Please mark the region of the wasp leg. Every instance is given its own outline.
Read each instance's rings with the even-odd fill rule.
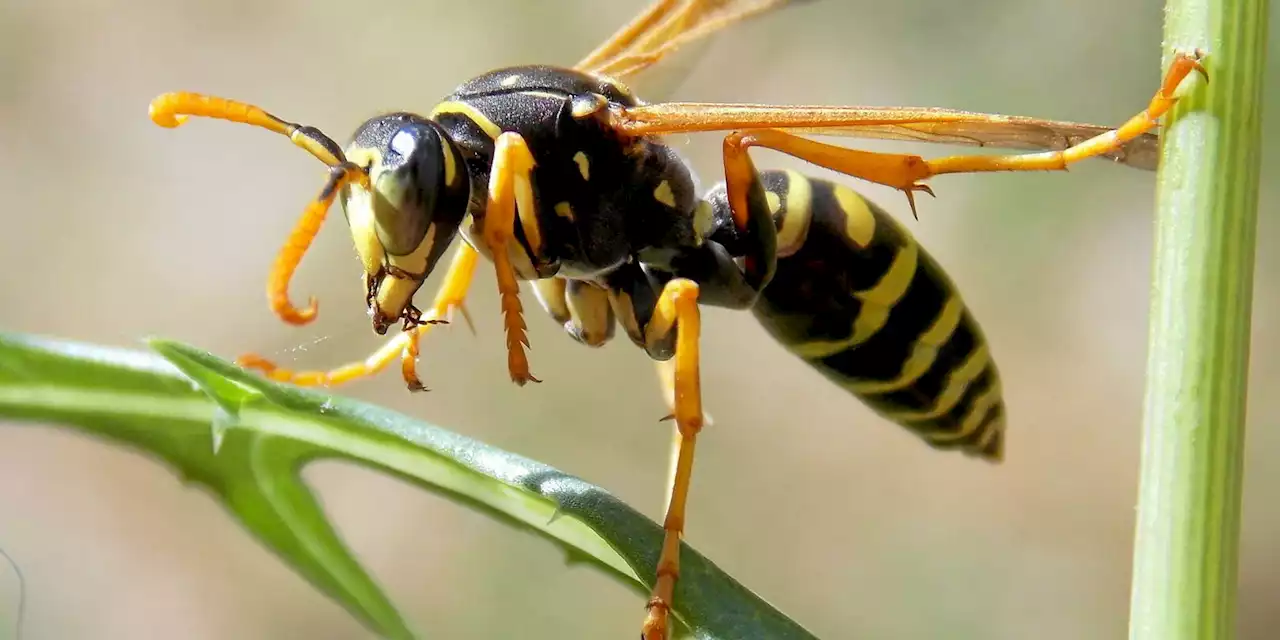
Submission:
[[[475,334],[475,327],[471,317],[465,306],[465,299],[474,275],[478,259],[478,252],[465,242],[459,242],[449,267],[433,302],[432,306],[436,318],[442,318],[450,323],[453,318],[453,312],[456,310],[462,315],[470,330]]]
[[[494,265],[503,312],[508,354],[508,368],[513,381],[522,386],[528,382],[541,382],[530,373],[528,361],[524,350],[528,345],[522,306],[519,295],[519,287],[509,251],[524,251],[518,243],[514,242],[514,228],[517,218],[517,203],[519,199],[521,221],[532,220],[534,212],[522,210],[532,206],[530,173],[534,165],[533,156],[524,139],[517,133],[505,132],[495,140],[494,158],[488,189],[488,203],[484,217],[480,222],[482,240]],[[531,244],[538,244],[530,237]]]
[[[693,215],[698,243],[678,248],[665,262],[652,261],[648,264],[659,285],[676,276],[700,283],[700,304],[735,309],[750,309],[776,272],[778,241],[778,233],[773,216],[773,206],[759,175],[744,148],[726,145],[724,157],[728,191],[732,194],[736,209],[724,206],[725,194],[719,186],[706,194]],[[611,288],[625,290],[630,285],[609,280]],[[620,269],[615,275],[626,275]]]
[[[834,171],[901,190],[906,194],[914,216],[916,210],[913,193],[919,190],[934,195],[923,180],[940,174],[1003,171],[1065,170],[1068,164],[1111,152],[1157,126],[1159,119],[1177,102],[1173,92],[1185,77],[1193,71],[1204,73],[1197,54],[1179,53],[1166,75],[1161,87],[1144,110],[1118,128],[1102,133],[1062,150],[1036,153],[997,155],[958,155],[930,160],[914,155],[861,151],[815,141],[776,129],[745,130],[732,133],[725,139],[726,161],[731,148],[739,154],[754,146],[769,148]],[[740,229],[745,225],[744,215],[731,190],[731,204]],[[726,178],[733,181],[734,170],[726,164]]]
[[[280,367],[271,361],[255,354],[246,354],[237,359],[237,364],[246,368],[258,370],[268,378],[301,386],[333,386],[377,374],[387,367],[398,355],[401,359],[403,377],[408,389],[415,390],[426,390],[415,371],[420,338],[434,325],[450,319],[455,309],[462,313],[470,326],[471,322],[464,305],[464,300],[474,274],[478,255],[474,249],[465,243],[460,243],[431,308],[420,320],[420,324],[408,329],[387,342],[363,361],[349,363],[327,371],[311,370],[298,371]]]
[[[594,347],[602,346],[613,338],[616,324],[613,310],[610,305],[610,294],[601,285],[585,281],[551,277],[532,282],[535,296],[546,311],[575,340],[587,346]]]
[[[729,241],[729,254],[744,257],[742,272],[748,285],[756,294],[766,286],[776,272],[777,231],[761,178],[747,152],[748,147],[737,133],[725,137],[722,152],[726,178],[725,189],[733,220],[733,227],[736,233],[732,241],[719,235],[714,243],[704,243],[704,246],[721,246]],[[744,302],[744,308],[754,305],[755,296]],[[714,203],[708,202],[715,211]]]
[[[646,331],[653,319],[664,284],[670,277],[662,279],[633,262],[621,265],[607,275],[605,279],[609,303],[615,316],[632,342],[644,350],[654,361],[665,361],[671,359],[675,349],[675,335],[653,336]]]
[[[1063,170],[1070,164],[1092,157],[1100,156],[1115,150],[1157,126],[1160,118],[1168,112],[1177,101],[1174,93],[1183,80],[1194,71],[1198,72],[1208,81],[1208,75],[1201,63],[1202,52],[1197,50],[1190,53],[1178,52],[1166,74],[1160,88],[1150,101],[1148,107],[1116,129],[1100,134],[1060,151],[1024,154],[997,155],[993,156],[963,155],[934,159],[927,162],[931,175],[975,172],[1002,171]]]
[[[700,314],[698,306],[698,285],[690,280],[679,278],[666,283],[657,301],[650,322],[643,329],[648,343],[662,343],[674,331],[676,335],[674,360],[675,419],[679,435],[674,476],[663,526],[664,538],[642,632],[643,640],[667,640],[669,629],[670,609],[679,572],[679,556],[692,471],[696,439],[703,423],[700,389],[699,356]]]
[[[670,331],[664,336],[650,336],[646,330],[651,323],[664,282],[660,277],[670,275],[657,272],[657,277],[634,264],[627,264],[610,273],[607,280],[609,301],[618,320],[634,343],[644,349],[653,360],[663,400],[669,411],[663,420],[669,420],[676,415],[676,362],[672,357],[676,351],[676,333]],[[667,483],[664,489],[664,500],[669,502],[675,480],[679,448],[681,442],[679,428],[675,427],[672,434]],[[690,277],[699,284],[698,298],[700,303],[705,302],[707,289],[704,283]],[[712,417],[704,412],[702,416],[702,425],[712,425]],[[728,265],[741,277],[741,272],[731,260]]]

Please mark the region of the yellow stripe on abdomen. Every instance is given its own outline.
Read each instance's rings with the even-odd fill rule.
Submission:
[[[961,450],[989,460],[998,459],[1003,449],[1005,410],[1001,386],[988,343],[946,272],[896,219],[846,187],[785,172],[765,172],[764,178],[779,235],[779,248],[786,247],[787,255],[779,255],[776,272],[753,312],[770,333],[788,349],[884,417],[908,429],[934,447]],[[790,224],[794,212],[804,212],[804,234]]]

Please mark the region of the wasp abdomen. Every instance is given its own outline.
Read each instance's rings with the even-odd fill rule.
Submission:
[[[778,260],[776,272],[753,309],[758,320],[790,351],[887,418],[915,432],[936,448],[958,449],[993,461],[1001,457],[1005,416],[1000,379],[984,335],[946,272],[894,218],[844,185],[805,177],[792,171],[769,171],[761,174],[778,231]],[[727,206],[717,197],[717,209]]]

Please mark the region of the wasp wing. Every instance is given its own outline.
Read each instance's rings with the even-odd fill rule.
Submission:
[[[665,59],[671,54],[686,46],[706,39],[739,22],[808,0],[656,0],[643,12],[622,27],[587,56],[575,65],[577,69],[624,81]]]
[[[935,108],[893,107],[771,105],[754,104],[666,102],[627,108],[616,113],[618,130],[634,135],[658,135],[699,132],[762,129],[783,129],[813,135],[893,140],[1039,151],[1060,150],[1114,129],[1106,126]],[[1157,163],[1158,135],[1146,133],[1100,156],[1132,167],[1154,171]]]

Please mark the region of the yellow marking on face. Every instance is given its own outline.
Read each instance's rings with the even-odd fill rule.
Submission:
[[[362,187],[353,184],[349,186],[350,194],[345,203],[346,215],[354,244],[366,274],[377,274],[385,260],[385,251],[377,235],[377,225],[373,210],[372,194]]]
[[[568,220],[573,221],[575,220],[573,211],[570,203],[565,200],[554,205],[554,210],[557,215]]]
[[[571,313],[573,326],[588,345],[598,346],[607,341],[609,328],[613,320],[608,294],[603,288],[583,283],[576,283],[573,287],[567,289],[565,299]]]
[[[1002,385],[997,378],[988,389],[975,398],[957,431],[933,433],[928,436],[931,441],[937,443],[944,443],[957,441],[969,437],[979,428],[1001,397],[1002,393]]]
[[[445,168],[445,185],[450,187],[454,186],[457,172],[456,160],[449,144],[445,139],[442,132],[437,132],[439,136],[439,140]]]
[[[842,185],[837,185],[834,190],[835,199],[845,215],[846,226],[845,235],[860,247],[865,248],[873,238],[876,226],[876,220],[866,201],[851,189]]]
[[[388,264],[416,277],[402,278],[388,274],[383,277],[380,283],[376,300],[377,307],[384,316],[392,318],[399,317],[427,276],[427,262],[434,246],[438,227],[434,223],[429,226],[423,239],[412,253],[403,256],[387,255]]]
[[[662,180],[653,193],[654,198],[659,202],[669,207],[676,208],[676,203],[675,198],[668,180]]]
[[[625,292],[617,291],[609,291],[609,300],[616,316],[626,332],[634,341],[643,342],[644,336],[639,326],[631,296]]]
[[[503,131],[486,116],[469,104],[455,101],[448,101],[441,103],[434,108],[429,116],[433,120],[440,115],[452,114],[464,117],[472,122],[491,138],[496,140]]]
[[[990,362],[990,354],[987,345],[979,345],[963,364],[948,375],[942,391],[934,405],[930,409],[916,412],[901,412],[891,416],[894,420],[909,422],[928,420],[938,418],[954,408],[970,385],[983,371]]]
[[[951,337],[960,324],[964,309],[964,304],[958,296],[952,295],[947,301],[932,325],[913,344],[911,354],[904,363],[898,376],[891,380],[853,383],[845,386],[851,391],[860,394],[880,394],[899,390],[906,387],[917,380],[931,368],[936,360],[939,350]]]
[[[381,314],[387,318],[399,318],[412,299],[417,290],[422,284],[422,280],[411,280],[398,278],[390,276],[385,276],[378,289],[375,305]]]
[[[437,230],[436,224],[431,223],[428,228],[422,240],[411,254],[397,256],[392,254],[387,255],[389,264],[411,274],[419,275],[425,278],[426,265],[435,241]]]
[[[513,74],[507,76],[500,81],[500,85],[504,87],[509,87],[514,85],[519,82],[521,76],[518,74]]]
[[[812,222],[812,185],[808,179],[796,172],[788,170],[787,209],[783,217],[781,228],[778,230],[776,255],[781,258],[793,255],[803,246]],[[770,204],[771,212],[776,214],[779,203],[776,207],[771,199]],[[766,197],[771,196],[778,198],[773,192],[766,192]]]
[[[366,168],[371,176],[375,174],[380,168],[382,157],[381,151],[375,148],[355,146],[351,146],[346,149],[345,154],[347,160],[358,166]]]
[[[573,158],[578,167],[580,174],[585,182],[589,180],[589,160],[584,151],[578,151]]]

